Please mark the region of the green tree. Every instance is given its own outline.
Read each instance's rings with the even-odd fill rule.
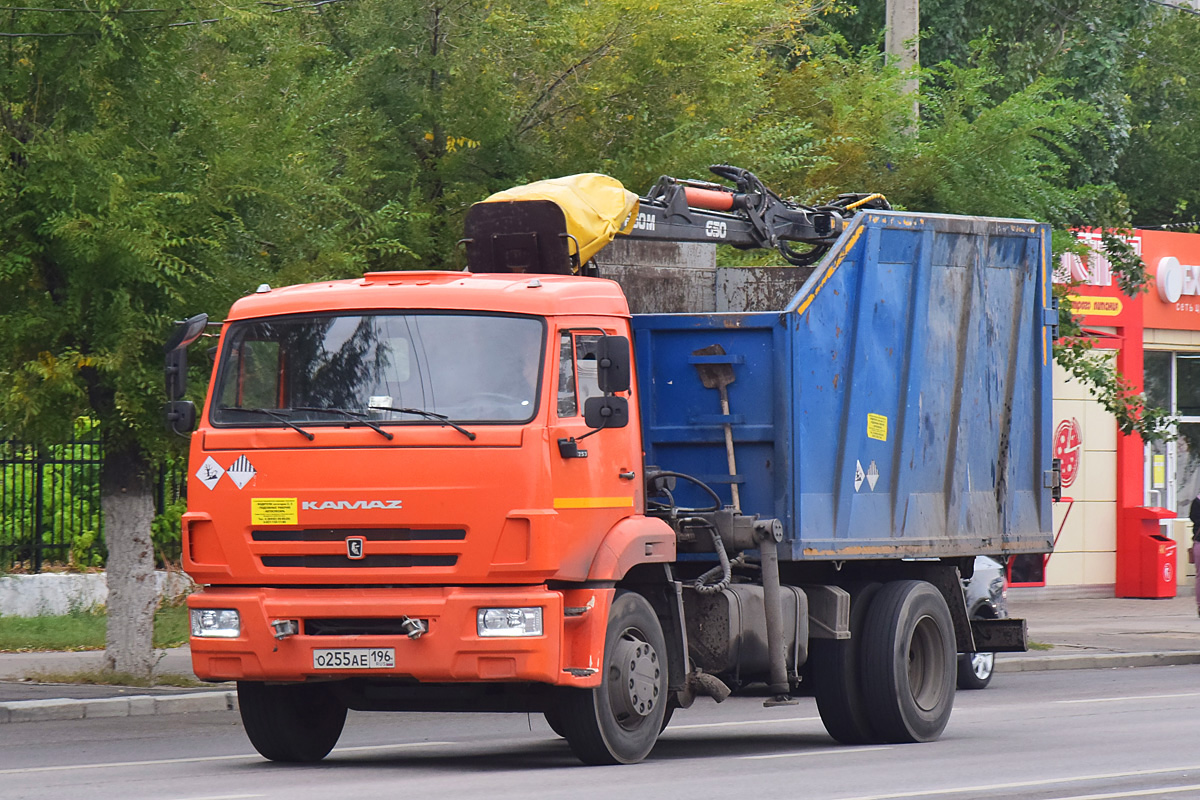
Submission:
[[[162,349],[172,321],[198,308],[221,309],[263,279],[299,280],[358,271],[370,258],[401,249],[385,232],[399,214],[392,205],[361,209],[346,190],[365,168],[357,159],[355,142],[372,136],[369,123],[354,114],[327,116],[325,102],[340,91],[335,69],[324,70],[328,49],[314,41],[299,15],[230,12],[230,18],[210,25],[173,25],[198,19],[189,4],[156,4],[162,11],[142,14],[106,3],[14,11],[6,28],[0,74],[0,209],[0,317],[0,424],[6,432],[39,441],[61,440],[84,413],[98,421],[107,453],[101,481],[109,561],[109,660],[118,670],[149,673],[153,580],[151,464],[172,445],[162,426]]]
[[[1200,209],[1200,137],[1197,133],[1197,121],[1200,117],[1200,71],[1196,67],[1195,53],[1200,46],[1200,16],[1182,11],[1159,8],[1150,23],[1135,30],[1132,46],[1126,50],[1124,62],[1131,108],[1132,127],[1129,146],[1121,156],[1120,183],[1128,195],[1134,223],[1140,226],[1196,225]]]
[[[790,45],[795,30],[826,5],[818,0],[710,0],[672,4],[634,0],[408,0],[387,3],[366,0],[334,7],[319,19],[363,108],[385,119],[385,136],[368,144],[376,171],[360,188],[360,202],[372,208],[386,197],[402,198],[411,212],[402,223],[403,239],[415,256],[406,264],[428,268],[462,264],[455,247],[467,207],[491,193],[530,180],[583,171],[607,172],[641,190],[661,174],[702,171],[707,165],[754,152],[754,137],[742,136],[770,113],[770,84],[777,72],[772,51]]]

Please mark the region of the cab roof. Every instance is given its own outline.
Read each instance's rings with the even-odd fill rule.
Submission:
[[[628,304],[619,286],[611,280],[575,276],[518,274],[478,274],[442,271],[370,272],[360,278],[298,285],[260,291],[235,301],[227,318],[231,320],[271,316],[347,311],[430,309],[491,311],[545,316],[578,314],[629,317]]]

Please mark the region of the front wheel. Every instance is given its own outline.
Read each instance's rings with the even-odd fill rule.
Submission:
[[[666,646],[660,623],[648,601],[634,592],[618,592],[610,611],[605,643],[603,672],[600,685],[594,689],[572,689],[565,692],[558,722],[563,726],[563,734],[575,755],[586,764],[603,765],[635,763],[645,758],[653,747],[662,728],[668,704]]]
[[[247,734],[255,749],[267,759],[283,762],[313,762],[321,760],[330,752],[340,737],[348,711],[328,684],[294,684],[276,685],[254,682],[238,682],[237,689],[240,714]]]
[[[994,668],[994,653],[971,653],[959,655],[958,664],[957,685],[959,689],[968,690],[979,690],[987,687],[992,679]]]

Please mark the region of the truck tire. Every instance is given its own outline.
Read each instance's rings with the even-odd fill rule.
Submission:
[[[577,757],[588,765],[634,764],[645,758],[653,747],[661,730],[667,706],[668,682],[665,639],[658,619],[649,603],[638,594],[619,590],[611,607],[605,640],[604,665],[600,685],[594,689],[570,689],[564,693],[561,715],[555,720],[562,725],[564,737]]]
[[[565,738],[564,730],[565,730],[562,720],[562,714],[561,710],[556,708],[544,711],[543,715],[547,724],[554,733],[561,738]]]
[[[960,654],[958,658],[957,681],[957,688],[961,690],[978,690],[986,688],[990,683],[994,670],[994,653],[976,653]]]
[[[865,621],[862,651],[865,698],[871,709],[873,727],[881,743],[900,743],[932,741],[939,737],[949,719],[953,705],[956,677],[956,647],[952,620],[944,596],[932,585],[923,581],[905,580],[885,584],[874,597]]]
[[[867,613],[882,584],[864,583],[846,587],[851,595],[850,624],[851,638],[846,640],[812,639],[810,659],[813,692],[821,719],[828,733],[837,741],[844,744],[867,744],[875,741],[864,696],[860,654],[863,627]]]
[[[548,726],[555,734],[561,738],[565,738],[563,731],[565,730],[561,719],[561,712],[556,709],[544,711],[543,715]],[[673,716],[676,706],[673,701],[668,702],[660,728],[660,734],[668,727]]]
[[[240,714],[247,734],[255,749],[264,757],[273,761],[302,763],[319,761],[331,751],[339,739],[348,710],[327,684],[297,684],[275,685],[256,682],[238,682],[237,689]]]

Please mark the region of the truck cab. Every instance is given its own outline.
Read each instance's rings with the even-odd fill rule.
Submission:
[[[422,682],[487,681],[594,687],[612,587],[634,563],[673,561],[675,537],[668,525],[644,515],[640,430],[637,425],[591,427],[584,415],[589,399],[601,397],[596,349],[606,336],[627,342],[629,323],[625,298],[613,283],[592,278],[406,272],[258,292],[236,303],[223,326],[208,400],[191,447],[190,508],[185,517],[185,568],[205,589],[191,598],[196,675],[207,680],[306,681],[363,675],[385,666],[390,677]],[[617,395],[636,416],[637,400],[628,387]]]

